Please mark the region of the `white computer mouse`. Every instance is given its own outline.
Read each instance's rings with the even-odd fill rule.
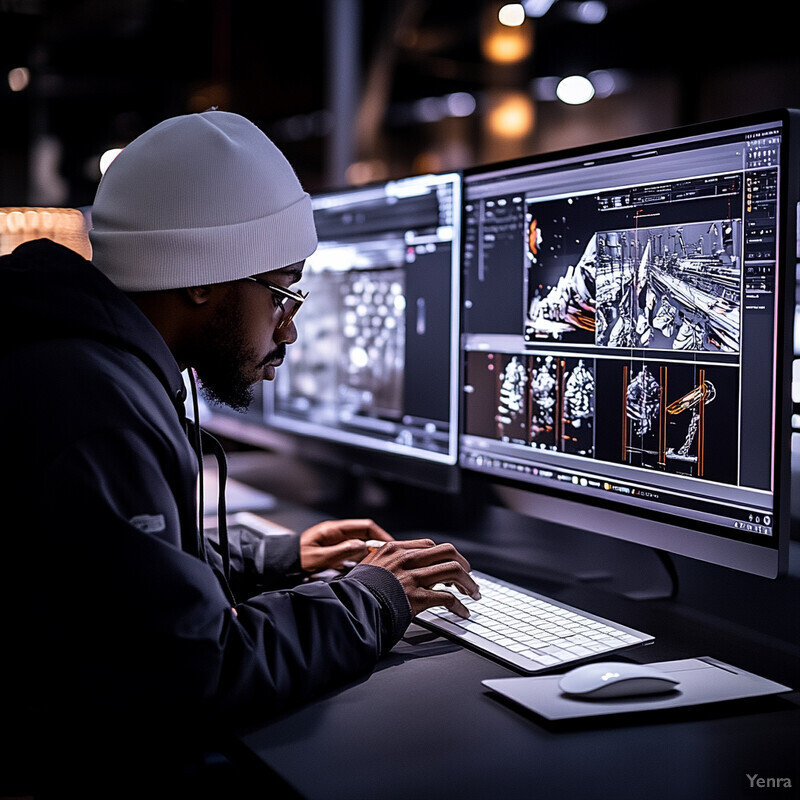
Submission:
[[[679,680],[669,674],[650,666],[624,662],[606,662],[591,663],[577,667],[565,674],[559,681],[559,688],[568,696],[596,699],[607,698],[619,698],[662,693],[673,690],[679,684]]]

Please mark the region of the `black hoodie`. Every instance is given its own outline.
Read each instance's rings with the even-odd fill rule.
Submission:
[[[183,751],[203,746],[206,733],[261,720],[368,672],[402,635],[412,616],[400,583],[382,567],[358,566],[344,579],[257,593],[264,551],[233,541],[234,602],[215,572],[198,531],[196,501],[198,462],[186,433],[184,382],[177,363],[160,335],[135,304],[89,262],[60,245],[42,239],[21,246],[0,260],[0,405],[7,476],[1,480],[3,517],[0,574],[2,640],[0,720],[11,741],[2,743],[3,763],[41,782],[56,751],[62,768],[79,775],[87,764],[119,778],[134,759],[136,775],[156,764],[177,764]],[[25,787],[6,786],[0,771],[0,794]]]

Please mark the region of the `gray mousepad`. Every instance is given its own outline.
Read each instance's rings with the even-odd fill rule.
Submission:
[[[561,675],[504,678],[484,680],[482,684],[493,691],[549,720],[558,720],[684,707],[782,693],[793,689],[708,657],[656,662],[648,665],[666,672],[679,679],[680,683],[669,693],[623,698],[591,699],[571,697],[562,693],[558,685]]]

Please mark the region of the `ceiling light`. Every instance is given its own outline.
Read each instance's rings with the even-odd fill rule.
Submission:
[[[122,148],[113,148],[104,152],[101,156],[99,161],[99,165],[101,176],[105,173],[108,167],[111,163],[122,150]]]
[[[476,110],[476,101],[473,95],[467,92],[456,92],[446,96],[446,103],[449,114],[454,117],[465,117],[470,115]]]
[[[518,27],[524,23],[526,16],[525,9],[521,3],[511,3],[503,6],[499,9],[498,15],[498,19],[501,24],[511,27]]]
[[[28,69],[24,67],[18,67],[10,70],[8,74],[8,84],[11,91],[16,92],[22,91],[29,85],[30,79],[30,74]]]
[[[573,21],[585,24],[598,24],[604,20],[607,14],[607,7],[605,3],[600,0],[586,0],[583,2],[573,2],[564,4],[564,9],[565,15]]]
[[[554,4],[555,0],[524,0],[523,7],[528,17],[539,18],[545,15],[550,8]]]
[[[574,75],[565,78],[560,81],[556,89],[556,94],[559,99],[566,104],[575,105],[583,104],[591,100],[595,93],[594,85],[588,79],[582,76]]]
[[[630,85],[630,79],[628,74],[622,70],[596,70],[589,73],[588,77],[595,89],[597,98],[603,98],[626,91]]]
[[[541,101],[554,101],[558,99],[556,92],[561,79],[555,76],[542,77],[535,78],[530,81],[530,90],[534,98]]]

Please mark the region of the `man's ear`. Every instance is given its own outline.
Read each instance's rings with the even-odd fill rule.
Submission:
[[[208,285],[201,286],[187,287],[183,290],[191,304],[200,305],[207,303],[211,295],[213,286]]]

